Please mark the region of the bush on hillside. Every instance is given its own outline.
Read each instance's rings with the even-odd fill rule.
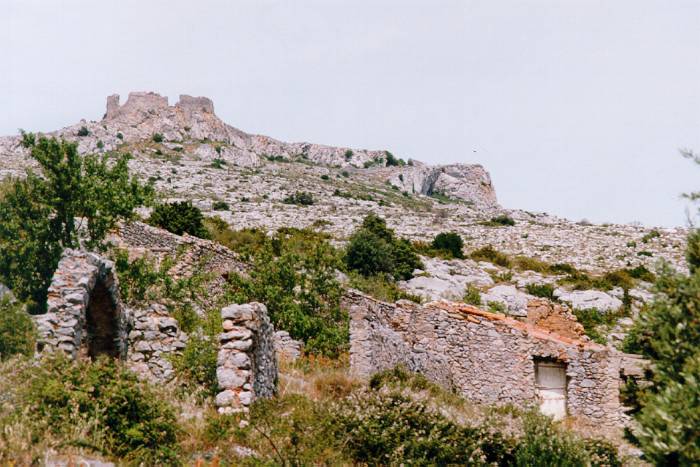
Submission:
[[[284,198],[283,201],[286,204],[291,204],[303,206],[308,206],[314,204],[314,199],[312,194],[308,192],[304,191],[300,192],[298,191]]]
[[[33,354],[35,347],[35,330],[34,323],[22,304],[11,301],[10,297],[6,295],[0,298],[0,360],[5,360],[12,356],[17,354],[29,356]]]
[[[38,365],[30,365],[20,372],[15,393],[9,395],[15,407],[15,417],[24,417],[26,428],[32,431],[35,443],[47,436],[89,446],[101,446],[109,454],[133,461],[149,464],[170,464],[177,460],[178,447],[177,438],[178,426],[174,410],[165,399],[147,384],[139,381],[136,375],[122,367],[118,362],[105,358],[93,363],[88,361],[73,361],[60,353],[45,359]],[[73,439],[78,428],[83,430],[84,439]],[[31,413],[31,418],[25,417],[25,413]]]
[[[339,265],[337,253],[324,235],[310,230],[281,229],[253,257],[253,266],[247,277],[235,274],[231,277],[232,299],[238,303],[257,301],[266,304],[271,320],[277,329],[287,330],[293,338],[303,340],[307,351],[335,358],[348,348],[349,332],[347,314],[339,307],[343,290],[336,277],[336,269]]]
[[[464,243],[460,235],[455,232],[443,232],[436,235],[431,244],[432,248],[441,251],[448,252],[453,258],[464,258],[463,251],[462,251]]]
[[[356,271],[365,276],[381,274],[389,274],[397,280],[404,280],[412,278],[413,270],[423,267],[413,245],[407,240],[396,237],[393,230],[388,228],[384,219],[374,214],[370,214],[365,217],[362,224],[351,237],[346,249],[344,260],[348,269]]]
[[[184,233],[201,238],[208,239],[210,235],[204,225],[204,217],[200,209],[193,205],[191,201],[184,201],[161,204],[156,206],[148,220],[149,224],[162,228],[178,235],[183,235]]]

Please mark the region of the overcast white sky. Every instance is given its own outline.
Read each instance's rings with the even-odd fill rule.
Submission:
[[[491,172],[501,205],[602,222],[640,221],[650,225],[683,225],[686,217],[679,193],[700,188],[700,169],[678,156],[678,147],[700,148],[700,0],[461,0],[349,0],[245,1],[189,0],[0,0],[0,134],[15,134],[18,128],[44,132],[77,122],[80,118],[101,119],[107,94],[149,89],[169,96],[172,104],[180,93],[212,97],[218,115],[235,127],[289,141],[303,141],[392,151],[396,155],[432,163],[479,162]]]

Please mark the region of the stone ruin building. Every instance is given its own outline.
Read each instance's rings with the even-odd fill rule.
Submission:
[[[125,361],[126,365],[143,378],[163,382],[174,378],[174,371],[169,357],[185,349],[188,338],[162,303],[150,303],[142,308],[131,309],[122,303],[114,263],[94,253],[68,249],[64,253],[54,274],[48,293],[47,312],[34,317],[38,329],[37,354],[63,351],[73,358],[97,358],[103,355]],[[215,401],[222,412],[244,411],[256,397],[268,397],[275,393],[277,380],[277,357],[296,359],[301,353],[301,343],[290,338],[287,332],[274,330],[263,304],[252,304],[226,306],[222,311],[222,332],[218,337],[219,352],[217,364],[217,377],[221,390]],[[137,222],[122,225],[111,239],[115,246],[126,249],[133,258],[148,254],[157,259],[174,258],[174,264],[169,272],[177,278],[190,273],[197,268],[211,274],[209,297],[213,297],[229,271],[243,271],[242,264],[233,252],[216,243],[189,236],[180,236]]]
[[[640,360],[585,339],[579,326],[566,325],[567,317],[544,301],[536,300],[526,321],[484,311],[466,304],[441,301],[420,305],[406,301],[388,304],[352,290],[345,297],[344,307],[349,310],[351,341],[350,359],[352,371],[362,377],[400,365],[420,373],[476,402],[496,405],[539,406],[541,411],[558,419],[568,415],[605,427],[615,428],[622,425],[626,417],[620,402],[621,377],[640,377]]]
[[[621,378],[641,377],[644,361],[586,339],[581,325],[567,312],[545,300],[532,300],[525,320],[487,312],[466,304],[441,301],[421,305],[403,300],[390,305],[350,289],[343,298],[343,306],[350,314],[350,360],[353,373],[363,378],[400,364],[478,403],[538,406],[545,413],[560,418],[569,415],[606,427],[619,427],[627,420],[620,402]],[[168,382],[175,375],[169,356],[184,350],[188,339],[163,303],[150,303],[141,309],[130,309],[122,304],[113,263],[95,254],[66,249],[48,291],[47,313],[35,317],[39,333],[37,352],[63,351],[75,358],[95,358],[103,355],[121,359],[142,378]],[[214,401],[221,412],[245,411],[254,398],[275,394],[278,356],[293,359],[301,355],[301,344],[282,331],[275,332],[263,303],[227,306],[221,311],[222,331],[218,338],[217,378],[221,390]],[[188,236],[180,236],[140,223],[123,224],[111,240],[136,258],[147,253],[157,258],[175,258],[171,272],[176,278],[199,269],[211,273],[210,294],[213,298],[230,271],[245,272],[246,268],[233,252],[213,242]]]

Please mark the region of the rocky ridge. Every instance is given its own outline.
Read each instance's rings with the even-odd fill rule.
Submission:
[[[595,224],[575,222],[549,215],[499,207],[489,175],[481,165],[428,166],[417,161],[387,166],[388,153],[304,143],[286,143],[264,136],[248,134],[222,122],[215,114],[211,99],[183,95],[172,107],[166,97],[151,93],[132,93],[122,106],[118,96],[110,96],[102,121],[83,121],[50,134],[77,142],[81,153],[118,151],[131,152],[130,170],[153,183],[166,200],[190,200],[208,215],[220,217],[234,229],[253,227],[271,232],[281,227],[313,227],[329,233],[337,244],[342,244],[369,211],[379,214],[400,235],[415,241],[430,241],[438,232],[457,231],[464,240],[466,253],[488,245],[505,254],[533,258],[550,264],[565,263],[594,274],[643,265],[653,271],[661,259],[677,269],[685,269],[684,252],[686,228],[653,229],[631,224]],[[499,301],[511,315],[520,315],[534,297],[526,291],[528,284],[552,284],[556,298],[572,308],[619,309],[623,297],[621,290],[575,290],[557,285],[558,277],[529,271],[513,271],[487,262],[423,258],[425,269],[400,286],[428,301],[442,298],[460,300],[468,285],[480,288],[483,305]],[[32,163],[16,136],[0,138],[0,177],[21,176]],[[643,283],[629,292],[634,310],[650,298],[649,285]],[[285,203],[286,196],[304,190],[314,197],[313,207]],[[515,225],[501,225],[491,220],[497,216],[509,216]]]

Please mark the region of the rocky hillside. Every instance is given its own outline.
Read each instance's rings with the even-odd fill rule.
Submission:
[[[82,121],[51,134],[77,142],[81,153],[119,151],[132,153],[131,170],[154,183],[162,197],[169,200],[190,200],[207,214],[221,217],[234,229],[256,227],[271,232],[281,227],[314,227],[329,232],[336,243],[343,243],[368,212],[382,216],[397,233],[414,241],[429,241],[439,232],[452,231],[461,234],[467,254],[485,246],[511,258],[527,258],[551,265],[561,263],[594,275],[641,266],[653,271],[661,258],[680,270],[684,268],[685,229],[650,229],[635,225],[594,225],[584,222],[573,222],[545,214],[500,208],[488,172],[480,165],[431,166],[413,160],[405,161],[387,151],[354,149],[306,143],[285,143],[266,136],[248,134],[223,122],[215,115],[213,102],[207,98],[183,96],[171,107],[167,98],[154,93],[132,93],[122,106],[117,95],[108,97],[106,113],[101,121]],[[619,309],[623,302],[641,303],[649,297],[649,284],[642,281],[626,297],[622,289],[606,287],[602,290],[584,282],[564,286],[565,273],[543,272],[542,267],[501,265],[479,258],[446,261],[438,258],[424,258],[425,270],[401,286],[426,300],[439,298],[460,299],[468,285],[480,289],[482,306],[501,302],[496,308],[515,314],[522,313],[536,286],[552,287],[553,296],[575,308]],[[0,138],[0,178],[22,174],[31,163],[17,136]],[[312,205],[300,205],[291,199],[295,193],[310,193]]]

